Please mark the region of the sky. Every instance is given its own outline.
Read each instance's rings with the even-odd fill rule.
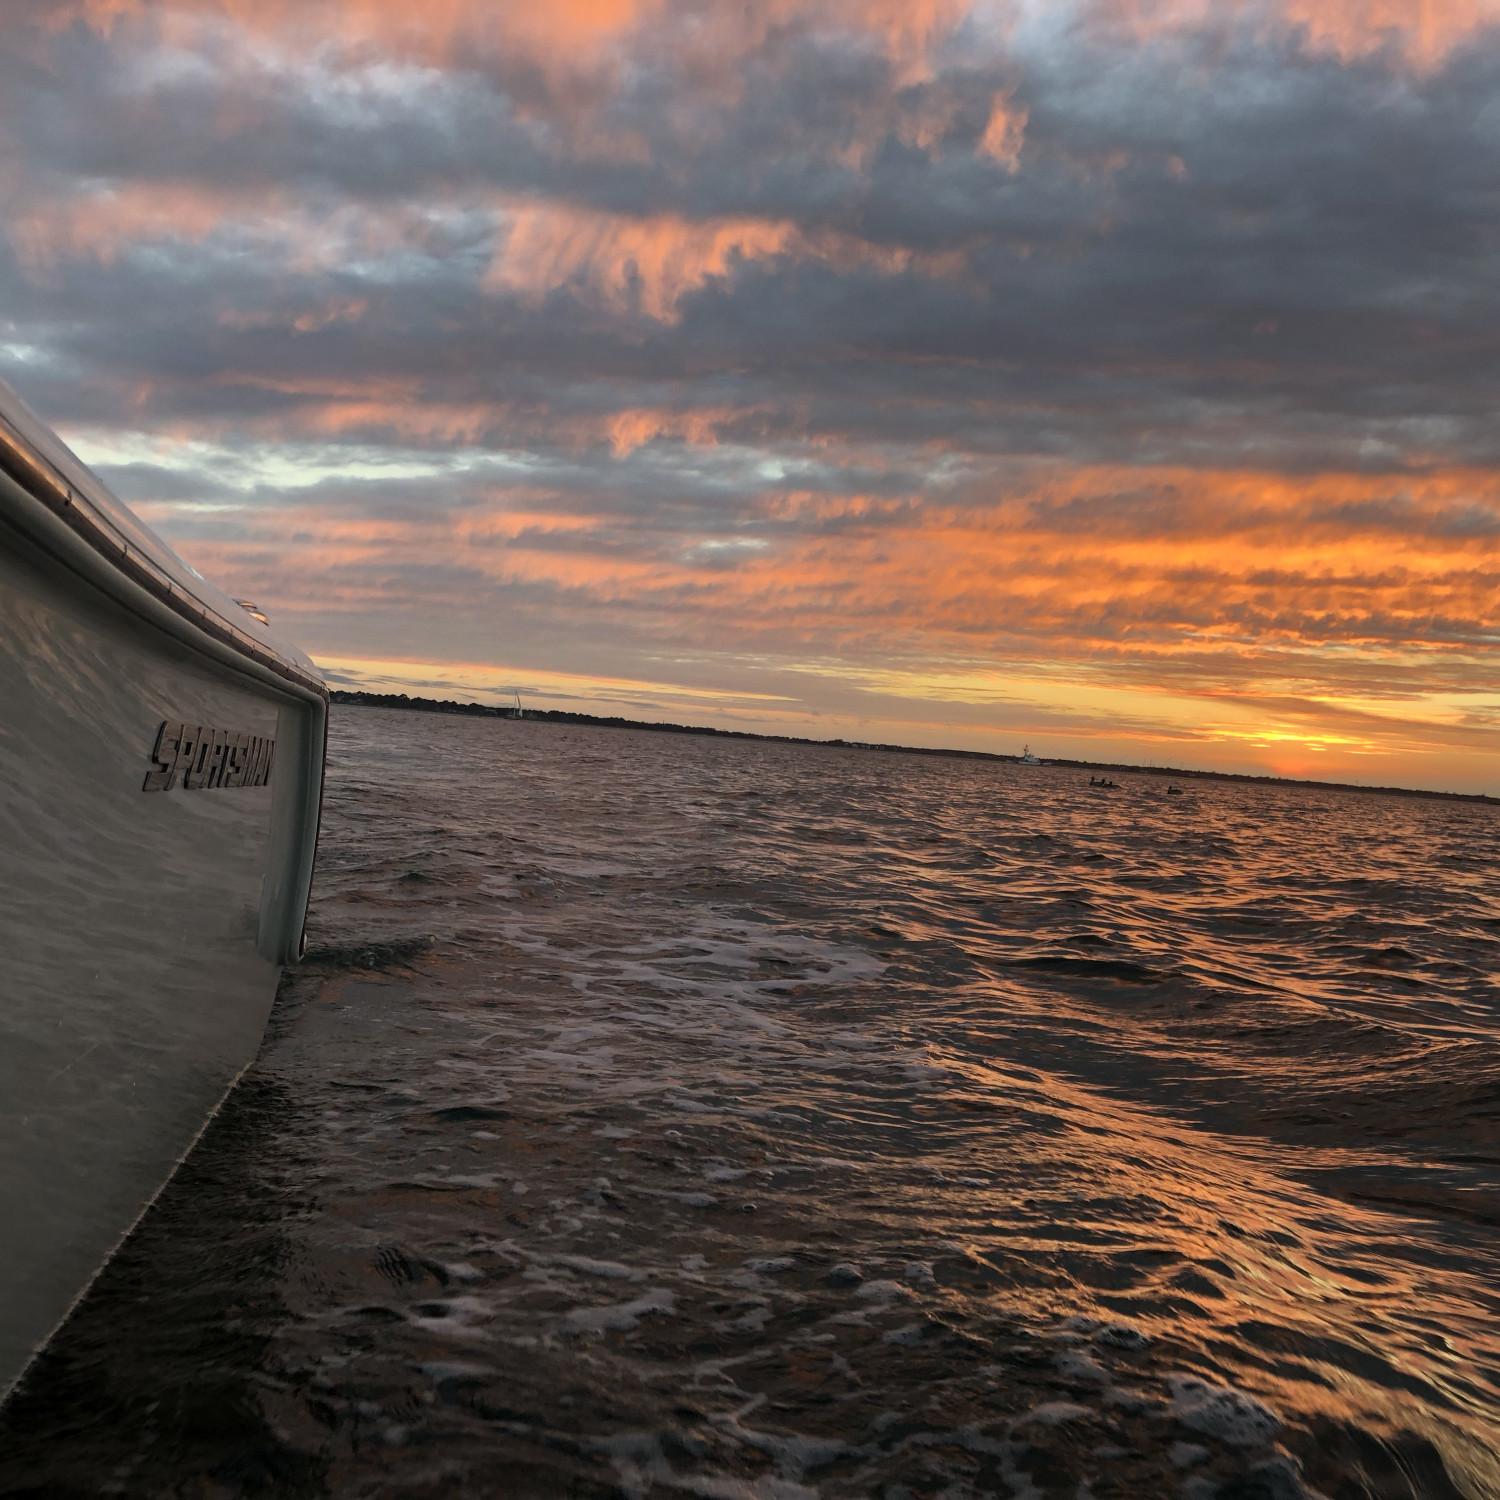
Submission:
[[[782,733],[1500,793],[1500,0],[466,0],[5,0],[0,42],[0,373],[201,573],[260,606],[342,686],[526,704]]]

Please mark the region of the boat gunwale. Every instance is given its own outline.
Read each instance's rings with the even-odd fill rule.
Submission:
[[[4,411],[0,411],[0,469],[125,577],[203,633],[327,704],[329,690],[322,679],[241,629],[176,581],[156,560],[140,549],[11,423]]]

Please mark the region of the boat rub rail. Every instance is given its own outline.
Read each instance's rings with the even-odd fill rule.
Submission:
[[[106,557],[128,578],[199,629],[287,681],[327,701],[327,686],[319,679],[258,642],[180,586],[83,498],[49,460],[37,453],[4,417],[0,417],[0,468],[100,554]]]

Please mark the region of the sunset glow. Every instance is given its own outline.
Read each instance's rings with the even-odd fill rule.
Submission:
[[[1500,476],[1493,255],[1500,5],[1487,0],[1072,0],[573,0],[531,10],[470,0],[22,0],[0,46],[0,372],[201,572],[261,605],[344,686],[502,701],[830,737],[1499,792]]]

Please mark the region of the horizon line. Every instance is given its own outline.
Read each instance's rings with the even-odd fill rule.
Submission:
[[[554,709],[523,710],[471,702],[337,688],[329,690],[330,702],[512,720],[527,719],[588,726],[743,739],[768,742],[990,761],[1019,764],[1022,756],[982,750],[917,746],[784,735],[609,716]],[[1485,794],[1390,786],[1378,786],[1251,773],[1218,771],[1054,757],[1043,761],[1041,765],[1254,784],[1267,784],[1500,805],[1500,797]]]

